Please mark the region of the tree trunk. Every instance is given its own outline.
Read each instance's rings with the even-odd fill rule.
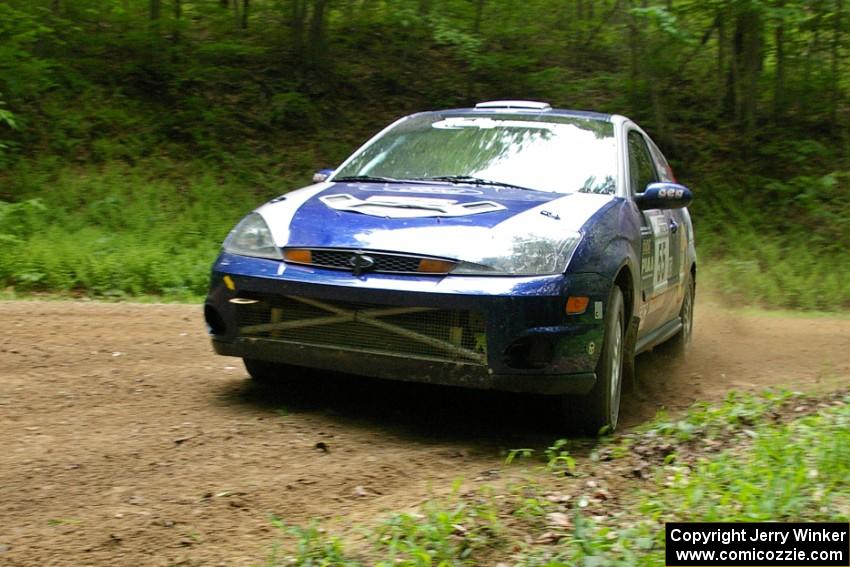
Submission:
[[[718,101],[721,115],[724,109],[724,103],[725,99],[724,90],[724,82],[726,79],[726,66],[725,55],[727,38],[726,33],[725,15],[721,9],[717,15],[717,27],[718,31],[717,50],[717,78],[718,84],[717,93],[720,95]]]
[[[733,52],[730,62],[729,79],[727,83],[726,110],[731,112],[736,122],[749,132],[755,124],[758,96],[759,81],[762,64],[762,23],[759,11],[751,5],[744,5],[737,8],[735,16],[735,26],[733,38]]]
[[[174,43],[178,43],[180,39],[180,29],[182,13],[182,0],[174,0],[174,20],[175,18],[174,27],[172,33],[172,40]]]
[[[801,102],[801,108],[803,115],[808,114],[811,102],[811,93],[817,89],[811,89],[812,81],[812,67],[814,60],[820,54],[820,35],[822,16],[822,1],[817,1],[813,3],[813,7],[815,14],[813,24],[813,39],[809,44],[805,58],[803,77],[803,85],[807,86],[800,98]]]
[[[830,118],[831,127],[834,131],[838,131],[837,122],[837,117],[838,105],[840,98],[840,65],[839,50],[841,42],[843,11],[843,0],[837,0],[834,17],[833,35],[831,45],[831,95]]]
[[[778,0],[777,4],[780,14],[780,18],[775,30],[776,68],[774,91],[774,101],[773,115],[775,123],[779,123],[785,112],[785,92],[786,88],[784,39],[785,27],[784,15],[781,13],[784,7],[784,0]]]
[[[629,31],[630,72],[629,77],[629,98],[633,109],[637,107],[638,103],[638,83],[640,75],[640,56],[641,46],[640,31],[634,16],[630,11],[632,7],[631,0],[624,5],[627,15],[628,13]]]
[[[128,15],[130,11],[129,0],[121,0],[122,9],[124,14],[121,20],[121,24],[120,28],[122,33],[126,33],[128,29],[128,19],[129,21]]]
[[[669,135],[669,131],[664,110],[664,105],[661,97],[659,81],[653,76],[649,76],[649,86],[654,118],[656,139],[665,147],[670,148],[672,145],[672,141]]]
[[[736,21],[731,40],[732,47],[728,65],[727,80],[727,85],[723,108],[724,114],[735,122],[740,122],[740,99],[739,94],[740,86],[740,63],[742,56],[743,47],[742,33],[737,21]]]
[[[309,60],[310,66],[314,69],[320,69],[324,66],[326,49],[325,40],[325,16],[326,0],[314,0],[311,20],[310,24],[309,47]]]
[[[743,80],[740,84],[743,88],[740,94],[741,108],[741,120],[746,130],[750,131],[754,128],[756,119],[759,90],[759,81],[762,68],[763,53],[762,22],[760,12],[754,8],[748,6],[740,16],[740,25],[742,37],[741,67]]]
[[[480,33],[483,11],[485,0],[477,0],[474,20],[473,27],[473,33],[478,34]]]
[[[247,29],[248,25],[249,4],[249,0],[243,0],[242,6],[242,10],[241,29]]]
[[[160,29],[161,7],[161,0],[150,0],[149,5],[149,30],[158,37]]]
[[[292,0],[292,11],[290,25],[292,36],[293,52],[299,56],[303,53],[303,41],[306,18],[306,0]]]

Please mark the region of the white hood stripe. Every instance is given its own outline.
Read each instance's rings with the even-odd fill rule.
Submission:
[[[303,204],[334,184],[328,182],[324,182],[305,187],[286,194],[284,201],[270,202],[258,208],[256,212],[262,215],[270,229],[275,243],[279,248],[288,245],[290,234],[289,226],[294,216]]]

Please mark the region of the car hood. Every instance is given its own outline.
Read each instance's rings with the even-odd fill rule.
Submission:
[[[582,193],[565,194],[486,186],[434,184],[322,183],[297,190],[269,202],[257,210],[266,220],[276,244],[281,247],[319,247],[357,249],[427,255],[468,261],[472,258],[480,258],[482,249],[497,253],[514,245],[518,241],[543,240],[574,235],[598,211],[613,200],[613,196]]]

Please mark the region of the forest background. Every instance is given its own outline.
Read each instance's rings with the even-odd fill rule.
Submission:
[[[698,241],[701,285],[735,304],[836,311],[850,306],[850,177],[848,79],[850,8],[843,0],[232,0],[2,0],[0,12],[0,286],[12,297],[42,292],[116,298],[152,295],[167,300],[195,299],[205,292],[210,265],[225,234],[239,218],[266,199],[309,183],[313,170],[334,166],[382,126],[406,113],[504,98],[546,100],[554,106],[626,114],[642,125],[669,156],[678,179],[696,192],[692,210]]]

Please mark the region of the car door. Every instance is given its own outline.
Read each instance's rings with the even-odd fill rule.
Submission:
[[[657,209],[650,209],[642,212],[641,241],[641,291],[643,302],[640,312],[639,336],[651,331],[670,319],[670,286],[672,266],[671,261],[671,236],[678,231],[678,226],[673,232],[668,211]],[[629,181],[632,195],[643,192],[647,184],[661,180],[643,134],[638,129],[629,129],[627,136],[629,160]]]
[[[690,224],[685,209],[672,209],[665,211],[669,229],[669,259],[668,288],[670,292],[669,320],[678,315],[682,297],[685,278],[685,269],[688,265],[687,258],[688,229]],[[647,137],[646,143],[661,181],[675,183],[676,181],[668,162],[656,145]]]
[[[689,233],[691,223],[686,209],[671,209],[666,212],[668,225],[670,229],[670,272],[667,279],[668,291],[668,320],[678,317],[682,302],[682,298],[685,291],[686,271],[690,265],[688,261],[688,243],[691,237]],[[662,153],[651,139],[646,138],[647,146],[654,162],[656,170],[661,181],[676,183],[676,179],[673,175],[673,171]]]

